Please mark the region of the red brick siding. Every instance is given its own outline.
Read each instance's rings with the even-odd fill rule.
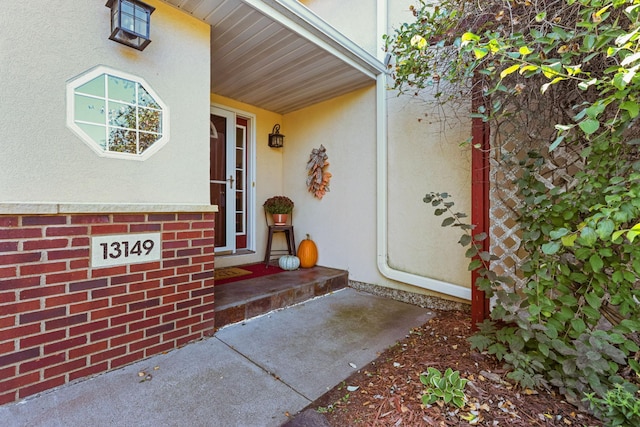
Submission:
[[[178,213],[135,214],[11,215],[0,216],[0,404],[9,403],[80,378],[110,370],[185,344],[212,334],[214,330],[213,255],[213,213]],[[90,236],[95,235],[135,233],[160,231],[162,238],[162,261],[91,269],[90,264]]]

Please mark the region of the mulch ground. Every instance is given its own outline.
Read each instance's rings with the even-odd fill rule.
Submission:
[[[602,426],[601,422],[564,401],[561,396],[551,391],[522,389],[509,383],[502,365],[491,356],[471,351],[467,338],[472,335],[470,315],[460,312],[437,312],[436,316],[421,327],[413,329],[406,338],[384,352],[373,362],[321,397],[309,407],[321,412],[332,426],[466,426],[470,425],[497,426]],[[443,372],[450,367],[469,380],[465,389],[468,400],[466,406],[460,410],[448,405],[423,405],[421,399],[424,389],[418,377],[431,366]]]

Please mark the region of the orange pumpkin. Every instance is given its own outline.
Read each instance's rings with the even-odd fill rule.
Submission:
[[[306,234],[306,239],[302,240],[297,251],[297,255],[300,260],[300,267],[305,268],[310,268],[316,265],[318,257],[318,252],[317,247],[313,241],[310,238],[309,234]]]

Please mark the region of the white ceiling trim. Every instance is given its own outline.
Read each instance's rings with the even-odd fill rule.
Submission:
[[[343,35],[296,0],[161,0],[166,3],[211,25],[211,92],[278,113],[283,114],[303,108],[364,87],[375,85],[376,77],[386,71],[382,62]]]
[[[374,79],[379,74],[385,72],[384,64],[338,31],[296,0],[241,0],[300,35]],[[290,12],[286,16],[282,13],[267,5],[267,3],[280,6]],[[291,19],[292,15],[307,24],[306,28]],[[317,37],[318,32],[326,37]],[[345,51],[350,52],[351,56],[346,56]],[[317,30],[313,32],[308,28]],[[343,49],[338,50],[337,45]]]

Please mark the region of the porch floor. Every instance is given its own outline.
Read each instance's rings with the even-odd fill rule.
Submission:
[[[348,283],[348,271],[319,266],[311,268],[283,272],[224,284],[215,286],[215,325],[217,329],[229,324],[236,323],[281,308],[289,306],[347,287]]]

